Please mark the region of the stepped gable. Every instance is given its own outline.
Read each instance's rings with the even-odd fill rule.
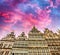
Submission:
[[[29,31],[28,35],[38,35],[42,36],[44,34],[38,30],[34,25],[33,28],[32,27],[31,31]]]
[[[17,40],[25,40],[26,37],[27,39],[27,37],[23,31],[20,35],[20,36],[17,37]]]
[[[14,41],[15,39],[15,37],[14,32],[9,33],[11,34],[7,34],[7,36],[1,39],[4,41]]]
[[[47,28],[45,28],[44,35],[45,38],[48,39],[58,39],[58,35],[59,34],[55,33]]]
[[[34,25],[32,29],[28,34],[28,39],[31,40],[45,40],[43,36],[43,32],[42,34]]]
[[[30,32],[40,32],[34,25],[32,29]]]
[[[23,31],[20,36],[21,37],[25,37],[25,33]]]

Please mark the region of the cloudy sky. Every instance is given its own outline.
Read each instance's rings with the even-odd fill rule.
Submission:
[[[0,0],[0,38],[4,37],[6,34],[12,31],[14,31],[16,35],[20,34],[23,30],[25,33],[28,33],[30,29],[34,26],[35,26],[40,30],[44,30],[44,28],[49,28],[49,29],[54,31],[55,33],[59,28],[60,30],[60,0]]]

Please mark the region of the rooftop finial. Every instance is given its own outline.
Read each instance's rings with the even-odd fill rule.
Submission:
[[[31,31],[32,32],[39,32],[35,26],[34,25]]]
[[[14,35],[14,32],[12,30],[11,35]]]
[[[25,36],[25,33],[23,32],[22,31],[21,36]]]

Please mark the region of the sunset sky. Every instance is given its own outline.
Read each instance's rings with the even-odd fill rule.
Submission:
[[[35,27],[39,30],[44,30],[44,28],[48,28],[53,31],[56,32],[59,28],[60,30],[60,0],[0,0],[0,38],[4,37],[5,36],[7,35],[5,34],[12,32],[10,31],[14,31],[17,37],[18,34],[19,36],[22,31],[23,31],[27,34],[33,26],[37,26]]]

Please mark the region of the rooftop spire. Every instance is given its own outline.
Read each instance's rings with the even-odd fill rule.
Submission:
[[[14,32],[9,33],[11,34],[7,34],[7,36],[1,39],[4,40],[13,40],[14,42],[15,38]]]
[[[25,40],[27,36],[26,36],[24,32],[22,32],[20,36],[17,37],[17,40]]]
[[[25,34],[23,31],[21,34],[22,37],[26,35]]]
[[[13,30],[10,34],[10,35],[14,35],[14,34]]]
[[[32,32],[39,32],[39,30],[37,30],[37,29],[34,25],[31,31]]]

